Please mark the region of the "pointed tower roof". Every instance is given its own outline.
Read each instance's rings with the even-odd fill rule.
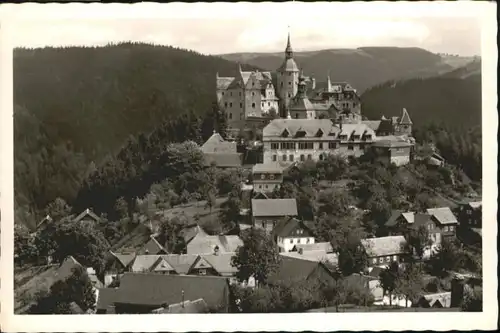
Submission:
[[[329,74],[327,77],[327,91],[330,92],[332,91],[332,86],[330,76]]]
[[[399,123],[401,124],[412,125],[412,122],[408,113],[406,109],[404,107],[403,109],[403,113]]]
[[[286,59],[291,59],[293,56],[293,50],[291,44],[290,36],[290,32],[288,32],[287,44],[285,52]]]

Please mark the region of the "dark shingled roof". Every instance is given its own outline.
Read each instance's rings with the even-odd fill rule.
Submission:
[[[84,218],[84,217],[88,216],[92,218],[93,220],[98,221],[101,219],[89,209],[87,207],[87,209],[77,216],[74,220],[74,222],[78,222]]]
[[[294,216],[298,215],[296,199],[252,199],[252,214],[254,217],[271,216]]]
[[[203,298],[209,307],[218,307],[222,305],[228,305],[229,291],[229,283],[227,278],[206,276],[170,275],[142,273],[126,273],[121,277],[120,286],[116,294],[115,303],[140,305],[149,306],[156,306],[160,307],[164,304],[175,304],[182,301],[182,292],[184,292],[184,299],[198,299]]]
[[[105,311],[107,310],[109,306],[113,305],[116,295],[118,289],[116,288],[99,288],[98,291],[97,303],[96,310],[99,311]]]
[[[137,254],[153,254],[166,253],[166,251],[164,247],[153,237],[155,236],[151,236],[150,240],[139,250]]]
[[[210,166],[213,164],[218,167],[234,167],[234,168],[242,166],[242,153],[205,153],[205,165]]]
[[[283,237],[288,237],[293,230],[297,227],[299,226],[308,231],[311,236],[313,234],[312,233],[308,226],[301,221],[293,217],[288,219],[280,221],[273,231],[273,235]]]
[[[288,257],[281,256],[280,264],[277,270],[271,274],[268,279],[270,283],[285,282],[296,282],[303,281],[307,280],[310,275],[316,270],[321,263],[313,261],[308,260],[304,260]]]

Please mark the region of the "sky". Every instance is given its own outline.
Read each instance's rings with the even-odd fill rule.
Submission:
[[[461,2],[431,3],[426,2],[406,3],[302,3],[288,3],[184,4],[180,3],[164,4],[145,3],[132,5],[82,4],[23,4],[0,9],[0,18],[11,25],[13,33],[12,43],[16,47],[31,47],[85,45],[105,45],[111,42],[130,41],[139,41],[165,45],[171,45],[208,54],[217,54],[243,52],[282,52],[285,47],[287,32],[290,31],[294,50],[299,51],[377,46],[420,47],[430,51],[468,56],[481,54],[481,14],[484,10],[480,3]]]

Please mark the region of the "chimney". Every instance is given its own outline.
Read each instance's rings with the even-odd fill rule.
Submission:
[[[218,255],[219,253],[219,248],[217,244],[214,248],[214,255]]]
[[[145,251],[145,254],[149,254],[149,250],[147,248]]]
[[[181,305],[183,309],[184,307],[184,290],[181,291],[182,296],[182,300]]]

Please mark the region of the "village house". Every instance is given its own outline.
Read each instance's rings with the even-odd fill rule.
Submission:
[[[252,224],[257,228],[261,228],[270,234],[280,221],[285,220],[290,217],[293,217],[298,215],[296,199],[252,199],[251,203],[252,205]]]
[[[441,207],[439,208],[430,208],[426,210],[433,220],[436,221],[436,225],[440,228],[441,232],[441,239],[452,239],[456,237],[456,230],[458,226],[458,221],[457,219],[449,207]]]
[[[289,163],[311,160],[317,161],[322,160],[329,154],[336,154],[344,156],[354,156],[358,157],[364,154],[366,149],[374,142],[375,137],[375,133],[371,128],[366,125],[361,123],[355,124],[335,124],[331,119],[274,119],[263,129],[264,163],[274,163],[278,162]]]
[[[114,305],[114,310],[111,310],[112,313],[123,314],[140,314],[151,313],[157,309],[189,300],[203,299],[206,303],[210,312],[228,312],[231,306],[231,294],[229,286],[228,279],[222,277],[204,276],[169,275],[146,273],[126,273],[121,278],[120,285],[115,291],[108,294],[112,299],[107,299],[106,314],[108,309]],[[102,304],[100,308],[105,307]]]
[[[322,281],[328,283],[332,283],[336,281],[331,271],[324,262],[319,261],[305,260],[286,256],[282,256],[277,270],[271,273],[268,279],[268,283],[272,284],[289,283],[306,282],[310,281],[311,282]]]
[[[100,219],[95,213],[93,213],[91,209],[88,208],[85,210],[77,216],[74,220],[74,222],[82,222],[97,223],[101,220]]]
[[[460,203],[457,208],[457,215],[460,226],[461,225],[476,229],[482,229],[482,201],[474,201],[465,201]]]
[[[237,168],[242,166],[242,154],[237,152],[237,142],[232,142],[226,141],[220,134],[214,131],[213,135],[201,146],[201,151],[203,152],[205,159],[205,165],[209,167],[209,166],[213,165],[219,168]]]
[[[387,267],[393,262],[399,262],[404,261],[404,257],[408,254],[405,248],[406,242],[404,236],[385,236],[387,237],[370,238],[362,240],[361,242],[368,256],[368,265],[372,268],[377,266],[382,267]]]
[[[412,148],[414,144],[408,140],[393,140],[385,139],[383,140],[379,140],[373,143],[372,148],[376,156],[376,159],[385,163],[394,164],[397,166],[405,165],[410,163],[411,159]]]
[[[207,235],[204,231],[200,230],[192,240],[187,243],[187,254],[203,254],[226,253],[231,253],[235,252],[238,247],[244,245],[240,237],[236,235]]]
[[[273,238],[276,242],[277,245],[280,252],[291,252],[295,245],[302,244],[310,244],[315,243],[315,238],[312,232],[308,226],[302,221],[293,217],[281,220],[276,226],[272,232]]]
[[[140,248],[137,252],[137,254],[166,254],[167,252],[163,245],[159,243],[155,237],[155,235],[151,235],[149,241]]]
[[[405,212],[401,210],[394,210],[388,220],[386,221],[385,226],[387,228],[389,235],[400,235],[402,230],[410,225],[413,225],[415,216],[415,212]]]
[[[263,193],[272,192],[275,188],[279,188],[283,181],[283,167],[277,163],[268,163],[266,164],[257,164],[253,166],[252,170],[252,174],[253,190],[256,192],[265,192]]]
[[[119,253],[114,253],[113,251],[109,251],[105,259],[105,264],[104,273],[105,271],[104,280],[104,286],[110,285],[111,283],[125,272],[128,271],[136,256],[136,253],[133,251],[126,252],[122,251]]]

